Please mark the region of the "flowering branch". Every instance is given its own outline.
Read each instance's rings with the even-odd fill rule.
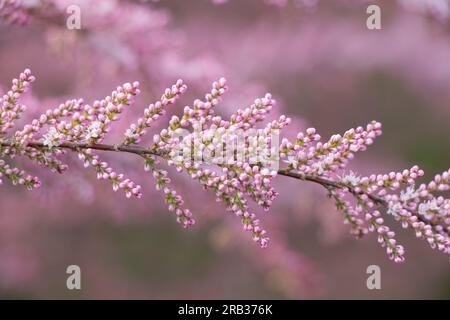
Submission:
[[[150,149],[137,146],[129,146],[125,144],[114,145],[106,144],[74,143],[70,142],[66,142],[58,145],[58,148],[67,149],[78,152],[83,149],[88,149],[102,151],[117,152],[121,152],[135,154],[146,158],[146,156],[155,156],[164,157],[164,155]],[[363,191],[358,191],[350,185],[340,183],[327,179],[312,175],[303,175],[284,169],[277,170],[278,175],[289,177],[300,180],[308,181],[316,183],[327,189],[347,189],[350,193],[361,196],[365,195],[371,199],[375,203],[388,208],[388,203],[382,198]],[[46,145],[42,142],[28,142],[27,147],[38,149],[45,149]],[[0,147],[13,147],[14,143],[13,140],[4,140],[0,139]],[[416,214],[419,220],[425,223],[433,225],[433,223],[424,217]]]
[[[169,126],[153,137],[153,143],[148,147],[137,145],[148,129],[165,114],[165,108],[177,101],[188,87],[180,80],[165,90],[160,100],[144,109],[144,116],[126,130],[123,142],[119,144],[104,144],[103,140],[110,131],[112,122],[117,121],[123,111],[134,104],[135,98],[140,92],[138,82],[128,83],[118,87],[111,95],[90,105],[81,100],[70,100],[45,113],[10,136],[5,137],[26,108],[17,101],[35,79],[29,70],[25,70],[18,79],[13,79],[12,88],[0,100],[0,178],[5,177],[15,185],[25,185],[29,190],[41,186],[39,179],[11,166],[2,159],[24,156],[61,174],[69,167],[58,159],[67,149],[76,152],[86,167],[94,168],[98,179],[109,180],[114,191],[122,190],[127,197],[141,197],[141,187],[123,174],[118,174],[94,152],[102,151],[132,153],[144,158],[144,169],[152,173],[158,190],[162,190],[170,211],[174,212],[179,223],[184,227],[191,227],[195,222],[189,209],[185,208],[183,199],[170,185],[170,179],[166,171],[158,167],[158,162],[162,160],[184,172],[216,195],[217,199],[239,218],[243,226],[262,247],[267,247],[269,239],[256,215],[250,212],[248,201],[252,200],[267,211],[278,194],[272,186],[273,179],[279,175],[316,183],[322,185],[343,215],[344,222],[350,225],[352,234],[359,237],[371,232],[376,232],[381,245],[386,248],[389,258],[397,262],[404,261],[404,247],[396,243],[394,232],[386,225],[380,209],[394,217],[404,227],[413,229],[417,237],[425,239],[431,247],[450,254],[450,200],[437,194],[450,190],[450,170],[438,175],[429,183],[416,186],[416,180],[425,173],[416,166],[397,172],[359,177],[352,172],[345,173],[345,168],[356,152],[366,150],[381,133],[381,124],[372,120],[367,126],[348,130],[343,135],[335,134],[325,143],[312,127],[299,134],[294,142],[285,138],[277,145],[278,133],[292,121],[284,115],[269,123],[262,129],[257,129],[256,124],[264,121],[276,102],[269,93],[249,107],[236,111],[228,120],[214,114],[214,108],[228,89],[225,78],[215,82],[203,100],[196,99],[191,106],[185,106],[182,117],[172,116]],[[288,164],[285,168],[278,168],[279,159]]]
[[[327,179],[312,175],[303,175],[284,169],[277,170],[278,175],[289,177],[300,180],[313,182],[322,186],[328,190],[330,189],[346,189],[351,193],[357,196],[367,195],[374,203],[388,208],[389,204],[382,198],[360,190],[358,191],[350,185],[340,183]],[[78,152],[83,149],[88,149],[101,151],[120,152],[135,154],[146,158],[146,156],[155,156],[164,157],[164,155],[146,148],[135,146],[129,146],[125,144],[114,145],[104,144],[76,143],[66,142],[58,145],[58,148],[69,149]],[[42,142],[28,142],[27,147],[38,149],[45,149],[46,145]],[[2,140],[0,138],[0,147],[14,147],[14,141]],[[434,225],[434,223],[426,218],[416,213],[415,214],[419,220],[430,225]]]

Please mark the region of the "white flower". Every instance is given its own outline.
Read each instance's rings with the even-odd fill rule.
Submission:
[[[326,164],[330,165],[334,163],[335,159],[334,155],[333,154],[329,154],[323,161],[324,164]]]
[[[295,169],[297,169],[298,163],[298,161],[294,158],[296,157],[290,156],[289,156],[287,160],[284,160],[282,161],[290,165]]]
[[[125,133],[125,136],[128,138],[133,139],[135,136],[135,131],[131,129],[127,129]]]
[[[395,204],[390,203],[388,209],[387,213],[395,217],[398,217],[398,215],[400,212],[402,208],[402,205],[400,203],[396,202]]]
[[[406,189],[406,192],[402,190],[400,193],[400,200],[403,202],[407,202],[412,199],[414,198],[418,195],[414,188],[414,186],[411,186]]]
[[[355,144],[352,144],[349,149],[351,150],[349,151],[355,152],[359,151],[359,146]]]
[[[429,219],[429,212],[432,211],[439,211],[440,208],[439,207],[435,198],[430,201],[422,203],[419,205],[418,210],[419,214]]]
[[[360,181],[360,177],[356,176],[354,172],[352,171],[350,171],[350,173],[342,177],[342,179],[344,183],[348,183],[354,186],[358,185]]]
[[[322,162],[318,162],[320,163],[317,163],[316,168],[317,166],[317,172],[320,176],[321,175],[324,173],[324,170]]]
[[[60,144],[60,140],[62,136],[62,134],[57,131],[55,127],[51,127],[48,131],[43,137],[43,144],[49,148],[51,149],[52,148],[59,145]]]
[[[92,138],[97,138],[100,136],[101,132],[101,125],[102,123],[98,121],[93,121],[87,129],[85,137],[86,137],[86,140],[90,140]]]
[[[312,165],[316,168],[317,172],[318,175],[322,175],[325,171],[325,168],[330,166],[335,162],[335,158],[333,154],[330,154],[321,161],[318,162],[314,165]]]

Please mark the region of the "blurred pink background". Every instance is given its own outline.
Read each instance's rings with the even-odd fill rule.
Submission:
[[[447,0],[431,7],[405,5],[405,1],[376,1],[382,9],[382,30],[367,30],[366,1],[312,1],[310,5],[296,6],[293,1],[283,6],[268,5],[261,0],[232,1],[219,5],[207,0],[146,2],[102,0],[56,0],[44,15],[38,11],[24,26],[0,22],[0,88],[7,89],[11,80],[26,68],[30,68],[38,79],[22,101],[28,105],[28,119],[70,98],[101,99],[123,82],[139,80],[143,91],[136,106],[116,126],[116,137],[121,137],[128,124],[140,115],[144,107],[159,98],[164,89],[180,77],[189,85],[189,91],[169,113],[179,115],[183,107],[207,92],[213,80],[226,76],[230,89],[218,109],[221,114],[229,114],[238,107],[245,107],[269,90],[279,102],[275,115],[283,113],[294,119],[287,133],[291,137],[308,126],[315,126],[323,137],[375,120],[383,123],[384,134],[366,153],[360,154],[350,167],[361,174],[390,172],[417,164],[426,171],[426,180],[450,166],[450,24]],[[198,224],[191,230],[182,230],[167,209],[150,176],[144,174],[139,160],[127,155],[110,155],[111,164],[135,178],[143,187],[144,197],[139,200],[127,200],[112,191],[107,183],[95,180],[94,171],[78,169],[83,166],[74,155],[72,168],[63,177],[32,167],[44,183],[39,191],[28,192],[5,183],[0,189],[0,298],[112,298],[189,299],[274,298],[424,298],[450,299],[450,275],[448,257],[432,250],[409,230],[397,230],[399,240],[406,246],[406,263],[397,265],[389,261],[373,234],[361,240],[354,240],[320,187],[278,176],[276,185],[280,194],[270,213],[257,211],[271,235],[271,246],[263,251],[241,231],[241,226],[214,198],[185,176],[174,173],[176,185],[196,216]],[[67,30],[63,20],[50,14],[62,11],[70,4],[81,5],[82,30]],[[66,266],[78,264],[82,271],[82,291],[69,291],[66,287]],[[382,274],[382,290],[368,290],[366,268],[371,264],[380,265]]]

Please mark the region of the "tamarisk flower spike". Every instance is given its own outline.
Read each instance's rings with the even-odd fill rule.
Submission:
[[[180,78],[176,83],[169,88],[166,89],[160,100],[153,104],[150,104],[144,111],[144,117],[138,119],[137,123],[130,125],[130,128],[126,130],[125,135],[126,138],[123,144],[127,145],[139,143],[142,136],[146,133],[145,129],[151,127],[153,123],[165,114],[165,107],[171,104],[175,104],[178,100],[181,95],[187,91],[187,87]]]
[[[31,75],[31,71],[27,69],[22,73],[21,73],[18,79],[13,79],[12,84],[11,90],[7,92],[2,96],[0,98],[0,136],[5,135],[10,128],[14,127],[14,121],[20,118],[20,114],[26,110],[25,106],[18,103],[18,101],[22,94],[28,89],[31,84],[35,79],[35,77]]]
[[[274,148],[271,133],[279,133],[292,121],[285,115],[268,122],[264,128],[255,128],[256,124],[265,121],[276,102],[269,93],[257,100],[250,106],[237,111],[227,119],[213,113],[228,88],[224,78],[214,82],[211,90],[203,100],[196,99],[191,106],[185,107],[180,117],[172,116],[167,127],[154,136],[152,144],[146,147],[138,144],[148,129],[164,115],[166,106],[175,103],[186,90],[186,85],[180,80],[166,90],[160,99],[146,108],[142,117],[127,129],[123,143],[111,145],[102,143],[110,131],[112,122],[118,121],[122,112],[132,105],[140,91],[138,82],[128,83],[118,87],[111,95],[90,105],[81,100],[69,100],[54,109],[50,109],[14,133],[7,135],[26,107],[19,104],[19,98],[35,79],[27,68],[13,83],[11,90],[2,96],[0,107],[0,186],[6,178],[14,185],[22,185],[31,190],[41,185],[40,180],[9,164],[18,156],[24,156],[34,163],[46,166],[51,170],[62,173],[69,167],[57,158],[67,152],[76,152],[86,167],[93,167],[99,180],[109,180],[114,191],[122,190],[128,198],[142,196],[142,188],[123,174],[118,173],[95,153],[104,152],[132,153],[144,159],[144,170],[152,174],[157,189],[161,190],[170,212],[175,213],[177,222],[186,229],[196,223],[180,194],[171,186],[167,171],[159,167],[161,161],[173,166],[216,195],[217,201],[224,203],[227,210],[239,218],[243,227],[261,247],[267,247],[270,239],[257,214],[250,211],[250,200],[268,211],[278,194],[272,185],[275,178],[280,175],[318,184],[324,187],[353,235],[359,238],[373,232],[390,259],[396,262],[405,262],[405,248],[395,240],[395,233],[382,215],[390,215],[405,228],[412,229],[416,236],[426,241],[431,248],[450,255],[450,200],[442,194],[450,190],[450,169],[434,177],[430,182],[418,184],[416,180],[425,174],[417,165],[397,172],[360,176],[346,168],[357,152],[364,151],[382,134],[382,124],[373,120],[365,127],[358,127],[332,136],[324,142],[314,127],[298,133],[295,140],[282,139],[278,149]],[[201,162],[207,153],[217,154],[228,151],[230,141],[237,147],[223,159],[212,157],[211,162]],[[194,130],[179,139],[179,130],[189,128]],[[240,141],[240,133],[251,133],[257,134]],[[285,166],[276,170],[270,165],[278,161]],[[176,157],[180,149],[186,156]]]

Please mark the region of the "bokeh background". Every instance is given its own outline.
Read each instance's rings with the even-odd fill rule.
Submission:
[[[101,99],[123,82],[140,80],[143,90],[137,104],[117,126],[111,139],[121,136],[131,121],[140,115],[144,107],[159,98],[163,89],[181,77],[189,86],[189,91],[169,113],[181,113],[183,106],[208,92],[212,81],[225,75],[231,88],[218,110],[222,114],[230,114],[238,107],[245,107],[269,90],[279,102],[275,115],[284,113],[294,119],[285,135],[292,136],[309,126],[315,126],[323,137],[375,120],[383,122],[384,133],[368,151],[358,156],[350,167],[361,174],[395,171],[417,164],[426,171],[426,180],[450,167],[450,31],[449,2],[445,0],[404,1],[372,1],[382,9],[382,30],[368,30],[366,25],[368,1],[292,1],[230,0],[221,4],[206,0],[117,1],[109,0],[26,1],[17,22],[0,21],[0,87],[7,90],[11,80],[28,67],[38,79],[22,101],[28,106],[28,119],[70,98]],[[41,190],[29,192],[5,183],[0,190],[0,298],[114,299],[123,298],[155,299],[308,298],[396,298],[450,299],[450,276],[448,256],[433,251],[410,231],[397,228],[398,238],[407,248],[406,263],[397,265],[389,260],[373,235],[355,241],[320,187],[279,177],[276,185],[280,194],[269,214],[256,209],[271,235],[271,246],[264,251],[252,242],[236,220],[213,197],[183,175],[174,175],[177,188],[197,217],[197,225],[191,230],[182,230],[168,212],[161,196],[154,188],[152,177],[144,175],[139,159],[124,155],[112,155],[109,159],[113,166],[135,178],[145,189],[141,200],[127,200],[112,191],[109,184],[95,180],[95,172],[82,169],[75,156],[71,162],[72,170],[61,176],[30,167],[44,181]],[[81,6],[82,30],[67,30],[65,26],[65,8],[72,4]],[[82,271],[82,291],[69,291],[66,287],[66,266],[78,264]],[[368,290],[366,268],[373,264],[380,265],[382,274],[382,290]]]

